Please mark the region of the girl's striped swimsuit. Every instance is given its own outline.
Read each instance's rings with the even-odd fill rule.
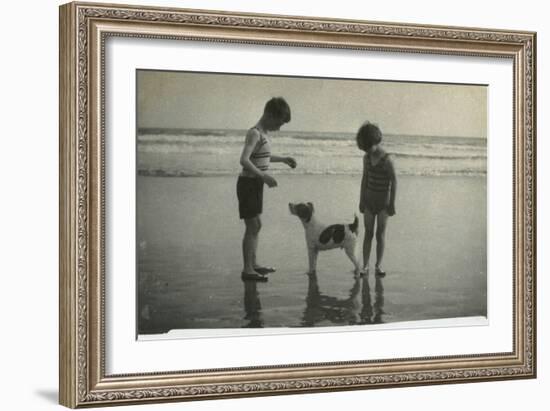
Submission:
[[[374,166],[372,163],[370,157],[367,153],[365,156],[365,169],[367,173],[367,184],[365,194],[365,207],[373,214],[377,214],[381,211],[386,209],[389,205],[390,184],[390,175],[387,164],[388,158],[387,152]]]

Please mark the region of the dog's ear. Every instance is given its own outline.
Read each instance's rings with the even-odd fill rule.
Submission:
[[[314,211],[314,207],[312,202],[308,202],[307,204],[311,212],[312,215]]]

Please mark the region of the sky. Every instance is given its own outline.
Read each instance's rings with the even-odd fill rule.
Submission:
[[[320,132],[355,132],[366,120],[378,124],[384,134],[421,135],[456,137],[487,137],[487,87],[482,85],[462,85],[423,83],[284,77],[138,70],[137,75],[137,120],[139,128],[167,128],[246,129],[254,125],[261,116],[266,101],[275,96],[283,96],[291,106],[292,118],[290,123],[283,126],[282,130]]]

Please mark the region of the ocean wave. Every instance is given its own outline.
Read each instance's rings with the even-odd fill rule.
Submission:
[[[218,136],[206,135],[194,135],[148,134],[139,136],[138,141],[138,151],[166,153],[173,152],[191,152],[200,151],[206,153],[210,151],[214,154],[221,154],[226,150],[230,152],[241,150],[244,142],[244,135],[225,135],[222,141]],[[486,146],[458,144],[450,144],[446,142],[435,143],[403,141],[389,141],[384,142],[384,146],[389,153],[401,157],[417,157],[451,159],[482,158],[486,157]],[[305,153],[321,156],[328,154],[338,154],[360,156],[364,154],[357,149],[355,141],[348,139],[336,139],[277,135],[272,138],[273,151],[283,151],[291,153]]]
[[[241,170],[203,170],[199,171],[185,170],[166,170],[155,168],[157,169],[139,169],[137,174],[140,176],[155,177],[205,177],[228,176],[237,176]],[[485,177],[487,174],[485,170],[472,169],[452,170],[439,169],[423,170],[407,169],[409,170],[401,170],[397,172],[397,176],[414,176],[437,177],[453,176],[460,177]],[[298,173],[282,169],[280,170],[270,170],[270,174],[277,175],[308,175],[329,176],[340,175],[361,176],[361,170],[303,170]]]
[[[486,146],[487,142],[487,138],[483,137],[460,137],[438,136],[406,135],[388,134],[384,134],[384,142],[401,144],[405,143],[420,144],[449,144],[455,146]],[[183,138],[190,136],[224,138],[230,136],[240,137],[244,138],[248,130],[194,129],[168,128],[139,128],[137,134],[138,139],[154,136],[160,137],[165,136],[176,136]],[[276,138],[286,138],[305,141],[347,141],[355,143],[356,139],[356,134],[347,132],[317,132],[291,131],[281,130],[281,131],[269,133]]]
[[[231,156],[238,158],[242,149],[242,141],[237,144],[212,145],[198,144],[176,144],[168,141],[161,144],[143,144],[138,147],[139,152],[147,153],[184,154],[195,154],[219,156]],[[312,158],[343,157],[356,160],[362,158],[364,153],[353,147],[341,147],[337,146],[325,147],[297,146],[291,146],[288,144],[279,144],[273,146],[273,150],[276,154],[286,156],[294,156]],[[388,146],[387,150],[388,154],[396,159],[454,160],[486,160],[487,156],[482,152],[451,152],[447,153],[405,150],[391,150]]]
[[[218,144],[237,143],[242,144],[244,141],[244,136],[239,136],[225,135],[222,142],[218,136],[205,134],[190,134],[186,135],[168,134],[149,134],[138,136],[138,146],[143,145],[154,145],[177,144],[185,145],[188,144],[198,144],[202,145],[213,144]]]
[[[223,137],[229,134],[235,134],[241,132],[237,130],[227,130],[205,129],[196,129],[174,128],[156,128],[138,128],[138,137],[145,135],[165,135],[184,136],[188,135],[207,136],[212,136]]]
[[[413,153],[393,153],[389,152],[389,154],[394,156],[397,158],[412,158],[442,160],[486,160],[486,155],[484,154],[460,155],[462,154],[435,154]]]

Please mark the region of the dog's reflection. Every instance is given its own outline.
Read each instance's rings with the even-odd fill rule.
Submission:
[[[264,328],[264,323],[261,304],[257,287],[257,281],[243,280],[244,288],[244,305],[245,315],[244,317],[245,323],[242,328]]]
[[[374,293],[374,302],[372,302],[369,280],[367,276],[359,276],[355,278],[352,288],[350,289],[348,298],[338,298],[320,293],[318,279],[316,274],[310,274],[308,277],[308,291],[306,299],[306,307],[304,311],[301,325],[307,327],[312,327],[323,322],[339,325],[372,324],[383,323],[384,289],[381,277],[375,276]]]

